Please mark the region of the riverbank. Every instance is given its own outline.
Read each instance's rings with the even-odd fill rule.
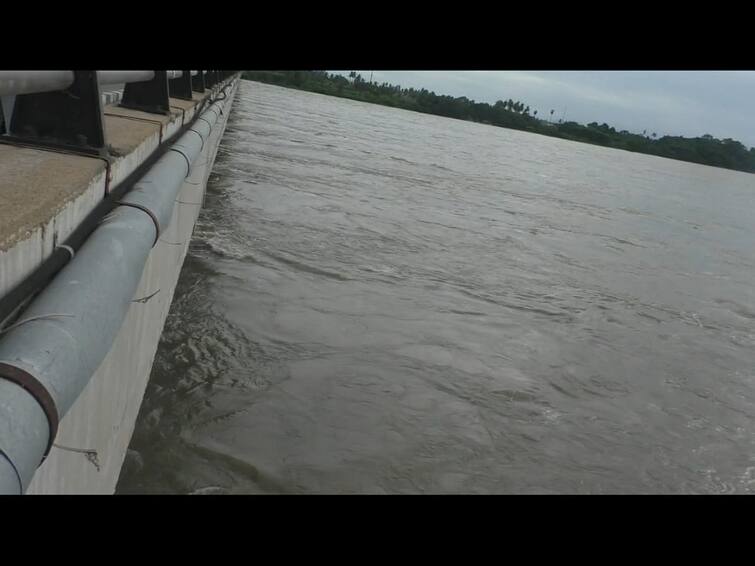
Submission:
[[[750,173],[755,173],[755,148],[746,148],[741,142],[731,139],[719,140],[709,135],[693,138],[678,136],[663,136],[657,139],[655,134],[645,132],[641,134],[617,130],[607,124],[592,123],[585,125],[570,121],[541,120],[523,101],[499,100],[493,105],[477,102],[464,97],[438,95],[425,89],[404,88],[386,83],[379,84],[366,81],[358,74],[350,78],[321,71],[245,71],[243,78],[276,85],[377,104],[530,132],[624,150]]]

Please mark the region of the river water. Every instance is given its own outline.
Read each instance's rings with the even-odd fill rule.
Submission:
[[[741,493],[755,491],[755,176],[746,174],[244,81],[238,93],[207,190],[207,198],[184,266],[117,493]]]

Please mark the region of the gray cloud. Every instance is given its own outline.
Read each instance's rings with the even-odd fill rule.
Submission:
[[[439,94],[466,96],[471,99],[492,103],[499,99],[521,100],[545,117],[553,108],[556,116],[584,123],[595,121],[608,123],[620,130],[656,132],[659,136],[670,135],[697,136],[708,133],[716,137],[737,139],[749,146],[755,146],[755,72],[749,71],[374,71],[372,80],[432,90]],[[363,77],[369,78],[370,71],[360,71]]]

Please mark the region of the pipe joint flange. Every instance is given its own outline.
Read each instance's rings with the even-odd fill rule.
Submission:
[[[32,375],[24,370],[6,363],[0,362],[0,379],[4,379],[17,384],[29,393],[40,405],[48,421],[49,427],[49,433],[48,442],[40,465],[45,460],[51,449],[56,436],[59,424],[59,413],[53,398],[45,385]]]
[[[168,149],[168,151],[173,151],[178,153],[183,156],[187,164],[187,173],[185,177],[186,178],[188,178],[191,172],[191,161],[184,151],[179,148],[173,146]]]
[[[148,208],[140,204],[128,202],[120,201],[116,201],[116,205],[131,207],[142,211],[146,213],[151,219],[155,227],[156,233],[154,242],[152,247],[154,248],[158,241],[161,233],[161,230],[159,222],[155,214]]]
[[[188,128],[187,132],[192,132],[196,134],[200,137],[201,143],[200,153],[203,151],[204,147],[205,140],[204,139],[200,132],[192,128]]]

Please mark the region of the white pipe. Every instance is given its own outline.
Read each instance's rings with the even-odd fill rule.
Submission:
[[[74,75],[73,71],[0,71],[0,96],[24,94],[62,90],[66,89],[73,84],[74,79]]]
[[[27,94],[64,90],[72,85],[74,81],[74,71],[0,71],[0,96]],[[148,81],[154,79],[154,71],[97,71],[98,83],[103,86]],[[178,78],[183,73],[180,71],[169,71],[169,78]]]
[[[98,81],[100,85],[114,85],[127,83],[151,81],[154,77],[154,71],[145,70],[147,71],[97,71]]]

